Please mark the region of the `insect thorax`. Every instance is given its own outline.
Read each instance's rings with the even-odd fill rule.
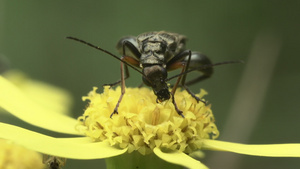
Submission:
[[[185,44],[186,39],[185,36],[174,33],[170,33],[162,31],[160,32],[150,32],[142,34],[138,36],[137,37],[138,48],[139,48],[141,55],[140,61],[144,64],[161,64],[161,65],[165,63],[175,56],[175,55],[184,50]]]

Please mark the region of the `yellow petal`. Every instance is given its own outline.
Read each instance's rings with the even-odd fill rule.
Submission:
[[[213,150],[222,151],[227,151],[242,154],[258,156],[279,157],[300,157],[300,144],[290,144],[292,143],[284,144],[275,144],[255,145],[250,145],[235,143],[228,142],[215,140],[209,140],[205,139],[204,141],[203,139],[203,149]]]
[[[78,132],[76,131],[74,126],[77,124],[77,120],[67,116],[60,113],[55,112],[42,107],[34,102],[28,98],[15,86],[7,80],[0,75],[0,107],[1,107],[12,114],[24,121],[36,126],[50,130],[63,133],[74,134],[78,135]]]
[[[175,151],[165,152],[161,151],[157,146],[153,151],[158,157],[168,162],[179,165],[186,167],[190,169],[208,169],[205,165],[200,162],[201,161],[196,160],[184,153],[179,151]]]
[[[72,98],[71,96],[67,91],[52,85],[39,81],[32,79],[22,72],[17,70],[9,70],[5,72],[4,72],[3,76],[19,88],[26,96],[45,108],[50,109],[57,112],[65,114],[69,114],[70,112],[70,107],[72,102]]]
[[[105,142],[89,142],[87,138],[70,138],[64,139],[56,138],[48,136],[28,130],[15,126],[3,123],[0,123],[0,137],[4,139],[11,140],[18,144],[30,149],[46,154],[73,159],[95,159],[106,158],[116,156],[125,153],[128,149],[118,149],[109,145],[109,143]]]

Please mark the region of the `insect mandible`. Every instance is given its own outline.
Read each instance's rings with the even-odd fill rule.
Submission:
[[[117,49],[122,56],[120,58],[110,52],[85,41],[72,37],[66,37],[69,39],[75,40],[102,51],[121,61],[121,80],[111,84],[107,84],[105,85],[113,86],[121,83],[121,94],[117,103],[113,111],[110,116],[111,118],[114,114],[118,114],[118,108],[125,93],[125,81],[129,76],[128,66],[139,72],[142,76],[143,83],[148,86],[151,87],[154,93],[157,97],[156,102],[162,102],[171,98],[174,105],[175,109],[180,116],[184,117],[183,113],[177,106],[174,96],[176,90],[179,85],[185,89],[189,94],[198,101],[206,103],[189,90],[188,86],[194,84],[210,77],[213,72],[213,66],[231,63],[238,63],[241,61],[230,61],[213,64],[207,56],[198,52],[194,52],[185,48],[187,38],[184,36],[176,33],[172,33],[163,31],[158,32],[149,32],[141,34],[136,37],[132,36],[125,37],[119,40],[117,44]],[[201,72],[202,74],[195,78],[186,82],[186,78],[188,73],[195,70]],[[179,68],[181,68],[181,73],[170,78],[168,78],[168,72]],[[167,81],[177,77],[177,79],[170,92]],[[142,71],[138,70],[142,68]]]

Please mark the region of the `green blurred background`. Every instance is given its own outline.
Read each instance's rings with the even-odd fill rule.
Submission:
[[[0,0],[0,54],[9,59],[11,67],[21,70],[32,77],[61,87],[70,91],[74,97],[73,117],[76,117],[83,113],[85,105],[81,100],[81,96],[85,95],[95,86],[101,87],[102,84],[114,82],[120,78],[120,63],[113,58],[94,49],[70,40],[65,39],[66,36],[74,36],[85,40],[116,53],[115,45],[120,38],[127,35],[137,35],[144,32],[164,30],[184,34],[189,38],[187,48],[207,54],[213,62],[239,59],[244,60],[245,64],[226,65],[215,67],[215,72],[212,78],[191,87],[193,91],[198,92],[201,87],[210,92],[206,98],[211,103],[221,135],[219,139],[228,141],[258,144],[296,142],[300,143],[300,115],[299,111],[300,81],[299,55],[300,51],[300,1],[263,1],[259,0],[245,1],[210,1],[206,0],[190,1],[169,0],[163,1],[77,1],[66,0],[62,1],[14,0]],[[201,161],[211,168],[240,168],[247,169],[254,168],[258,169],[271,168],[300,168],[300,160],[296,158],[278,158],[256,157],[223,152],[219,153],[207,152],[207,157]],[[65,168],[73,169],[88,168],[105,168],[104,160],[92,160],[86,161],[68,160]],[[131,70],[131,78],[126,81],[127,86],[137,86],[141,81],[141,75]],[[240,111],[242,115],[235,120],[227,122],[234,110]],[[231,130],[222,133],[227,128]]]

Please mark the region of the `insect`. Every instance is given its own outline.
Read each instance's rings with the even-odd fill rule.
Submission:
[[[206,103],[189,90],[188,86],[209,78],[213,72],[213,66],[222,64],[235,63],[240,61],[232,61],[213,64],[207,56],[198,52],[193,52],[190,50],[185,48],[187,38],[184,36],[176,33],[172,33],[163,31],[158,32],[149,32],[141,34],[136,37],[130,36],[120,39],[117,45],[118,52],[122,55],[120,58],[112,53],[85,41],[72,37],[66,37],[68,38],[85,44],[108,54],[121,61],[121,79],[115,83],[109,84],[111,87],[120,83],[121,83],[121,94],[113,112],[110,117],[118,113],[118,108],[125,93],[125,81],[129,76],[128,66],[139,72],[142,76],[143,83],[148,86],[151,87],[154,93],[157,97],[156,102],[162,102],[171,98],[174,105],[175,109],[180,116],[184,117],[183,113],[177,106],[174,96],[176,89],[179,85],[185,89],[189,94],[198,101]],[[187,74],[192,71],[200,71],[202,74],[195,78],[186,82]],[[181,69],[181,73],[170,78],[168,78],[168,72],[176,69]],[[167,82],[177,77],[177,80],[170,91]]]
[[[60,169],[65,165],[66,161],[66,159],[64,158],[60,158],[55,156],[45,155],[44,153],[43,158],[43,162],[47,167],[49,169]]]

